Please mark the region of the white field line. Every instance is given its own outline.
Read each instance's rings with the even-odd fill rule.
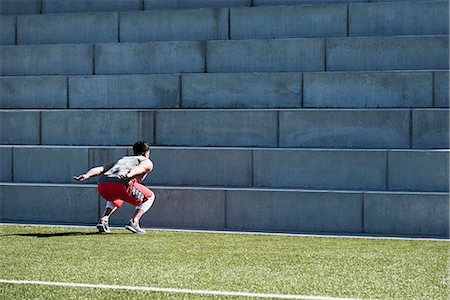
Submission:
[[[288,299],[333,300],[356,300],[356,298],[338,298],[319,296],[290,295],[288,294],[272,294],[260,293],[238,292],[220,291],[202,290],[178,289],[174,288],[165,288],[137,286],[108,285],[102,284],[92,284],[57,282],[34,281],[18,280],[6,280],[0,279],[0,283],[16,284],[41,285],[71,287],[86,288],[109,289],[133,290],[140,291],[171,293],[178,293],[189,294],[206,295],[229,296],[239,296],[244,297],[265,298]]]
[[[214,230],[204,229],[187,229],[165,228],[144,228],[145,230],[152,231],[186,232],[187,233],[203,233],[226,234],[262,235],[305,237],[332,238],[371,239],[403,240],[420,241],[440,241],[449,242],[450,239],[446,238],[422,237],[394,236],[390,236],[363,234],[330,234],[298,233],[283,233],[269,232],[247,231]],[[0,225],[34,226],[39,227],[87,228],[96,228],[92,225],[66,225],[19,223],[0,223]],[[110,226],[111,229],[124,229],[124,227]]]

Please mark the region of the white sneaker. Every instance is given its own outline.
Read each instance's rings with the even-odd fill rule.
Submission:
[[[101,218],[96,226],[100,233],[110,233],[110,231],[108,222],[107,218],[106,220],[102,218]]]
[[[133,222],[130,220],[128,224],[124,227],[128,230],[134,233],[141,234],[145,233],[145,230],[144,230],[140,227],[138,222]]]

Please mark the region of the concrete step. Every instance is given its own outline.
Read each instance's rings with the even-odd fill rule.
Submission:
[[[449,107],[448,92],[448,71],[395,72],[327,72],[295,73],[286,72],[280,73],[224,73],[153,75],[96,75],[74,76],[0,76],[0,109],[65,109],[89,109],[98,108],[105,109],[120,108],[140,109],[163,108],[349,108],[430,108]]]
[[[141,220],[141,225],[145,227],[260,231],[326,233],[344,233],[449,237],[449,208],[448,193],[410,193],[404,192],[334,191],[294,190],[209,188],[151,187],[157,197],[153,206]],[[23,183],[0,183],[0,192],[2,196],[0,220],[4,222],[26,222],[92,224],[96,223],[106,202],[100,199],[94,185],[27,184]],[[132,206],[125,204],[111,218],[111,225],[125,225],[134,210]]]
[[[374,190],[436,192],[449,192],[449,168],[448,164],[450,150],[408,150],[298,149],[195,148],[184,147],[152,147],[151,158],[155,165],[155,169],[144,182],[155,185],[184,186],[217,186],[242,187],[331,189],[350,190]],[[108,164],[125,155],[133,155],[128,147],[71,147],[49,146],[1,146],[2,166],[1,181],[8,182],[65,183],[74,183],[72,176],[81,174],[91,167]],[[91,179],[92,184],[98,179]]]
[[[129,0],[125,1],[121,0],[79,0],[75,1],[71,0],[2,0],[0,3],[0,14],[5,15],[33,14],[60,13],[92,12],[115,11],[134,11],[145,10],[178,9],[209,8],[236,7],[241,7],[273,5],[289,5],[327,3],[377,2],[384,2],[388,0],[212,0],[186,0],[182,1],[178,0]],[[387,2],[399,2],[403,1],[412,2],[431,2],[435,0],[390,0]]]
[[[308,109],[286,110],[228,110],[0,110],[0,144],[57,145],[128,145],[133,141],[144,138],[153,144],[164,146],[273,147],[306,148],[416,148],[429,149],[449,147],[449,109]]]
[[[350,4],[308,5],[219,9],[170,10],[160,11],[93,13],[27,15],[19,16],[1,16],[0,43],[4,45],[15,45],[81,43],[175,41],[201,40],[255,39],[323,37],[373,36],[416,35],[448,35],[448,1],[432,2],[362,3]]]
[[[201,42],[197,41],[138,43],[121,43],[36,45],[0,46],[0,75],[88,75],[170,73],[190,73],[277,72],[332,71],[418,70],[448,69],[448,36],[401,36],[396,37],[301,38],[260,40],[230,40]]]

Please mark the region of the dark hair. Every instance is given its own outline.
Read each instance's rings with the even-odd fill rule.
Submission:
[[[133,149],[134,155],[144,155],[147,150],[149,150],[150,146],[150,145],[147,141],[143,140],[139,140],[141,141],[138,141],[133,145]]]

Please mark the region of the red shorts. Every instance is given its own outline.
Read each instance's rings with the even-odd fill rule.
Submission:
[[[100,182],[97,187],[99,193],[105,200],[113,202],[116,207],[120,208],[125,201],[135,206],[139,206],[153,196],[153,192],[149,189],[143,185],[133,180],[127,185],[123,183],[115,182]]]

